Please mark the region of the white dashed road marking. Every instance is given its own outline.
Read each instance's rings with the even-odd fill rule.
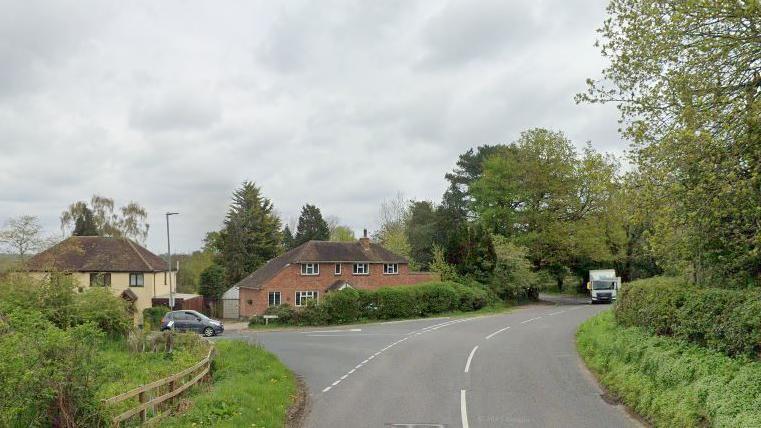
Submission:
[[[466,397],[466,392],[465,390],[461,390],[461,413],[462,427],[465,428],[469,428],[467,412]]]
[[[347,379],[349,375],[354,373],[363,366],[373,359],[394,346],[399,344],[407,340],[414,335],[421,335],[438,329],[446,326],[463,322],[469,321],[473,318],[466,318],[440,323],[410,332],[407,336],[394,342],[383,348],[379,351],[367,357],[367,358],[330,385],[322,390],[322,392],[327,392],[329,391],[343,380]],[[328,333],[354,331],[362,331],[359,329],[352,329],[350,330],[329,330],[316,332],[314,331],[308,333]],[[319,336],[319,334],[310,334],[310,336]],[[467,364],[470,365],[470,359]],[[342,335],[338,337],[344,337]]]
[[[522,321],[520,324],[523,324],[540,319],[542,318],[541,316],[539,317],[537,317]]]
[[[506,326],[508,327],[505,327],[492,333],[485,337],[486,340],[488,340],[498,334],[508,329],[510,329],[510,326]]]
[[[478,345],[474,347],[470,353],[467,359],[464,371],[464,373],[468,373],[471,363],[473,357],[475,353],[479,346]]]

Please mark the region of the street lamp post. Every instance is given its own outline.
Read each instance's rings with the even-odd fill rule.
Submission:
[[[167,242],[167,264],[169,280],[169,302],[170,310],[174,310],[175,303],[173,287],[172,282],[171,254],[170,236],[169,227],[169,216],[174,215],[180,214],[176,212],[168,212],[165,214],[166,218]]]

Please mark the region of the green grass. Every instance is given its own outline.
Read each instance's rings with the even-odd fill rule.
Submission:
[[[362,319],[356,322],[345,324],[329,324],[317,326],[308,326],[285,324],[279,324],[271,319],[269,324],[248,324],[249,330],[295,330],[313,327],[335,327],[342,326],[346,327],[354,325],[360,325],[393,321],[412,320],[447,317],[454,318],[462,318],[479,316],[502,313],[509,311],[515,307],[513,304],[498,303],[496,304],[488,305],[480,309],[473,311],[453,311],[434,314],[428,317],[395,318],[389,319]]]
[[[252,346],[240,341],[232,340],[216,342],[217,355],[214,360],[213,382],[211,388],[205,391],[197,390],[195,395],[188,396],[192,402],[190,409],[180,415],[164,418],[157,426],[165,427],[211,426],[218,427],[258,427],[275,428],[284,426],[287,410],[296,394],[297,390],[295,377],[274,355],[257,346]]]
[[[704,426],[727,427],[761,427],[761,362],[743,358],[732,358],[723,354],[667,337],[654,336],[637,327],[624,328],[617,325],[611,312],[607,311],[583,323],[577,334],[577,345],[579,352],[589,368],[597,375],[603,385],[631,408],[657,426],[669,427],[674,426],[685,427]]]
[[[102,379],[106,380],[99,389],[97,394],[98,398],[109,398],[144,384],[169,376],[193,365],[206,356],[206,350],[201,347],[177,347],[170,356],[163,352],[147,352],[133,353],[128,351],[126,342],[110,340],[105,342],[98,354],[103,366],[97,375]]]

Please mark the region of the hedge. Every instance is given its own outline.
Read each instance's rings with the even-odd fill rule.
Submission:
[[[577,346],[580,354],[589,368],[596,373],[604,386],[627,405],[657,427],[761,427],[761,363],[745,357],[732,358],[720,352],[669,337],[653,335],[642,327],[623,327],[616,323],[611,313],[607,311],[584,322],[577,333]]]
[[[761,360],[761,290],[755,289],[736,290],[712,288],[699,288],[688,284],[684,281],[677,278],[664,278],[660,277],[632,282],[622,287],[615,310],[616,321],[625,326],[639,326],[653,334],[671,336],[733,356],[744,355]]]
[[[296,310],[286,304],[268,308],[265,314],[278,316],[277,323],[282,324],[310,325],[341,324],[356,322],[363,319],[389,319],[423,317],[453,311],[473,311],[483,308],[493,301],[493,297],[484,288],[447,281],[448,282],[434,282],[411,286],[384,287],[374,291],[347,289],[328,293],[318,302],[311,301],[303,308]],[[263,323],[262,317],[256,317],[251,320],[252,324]]]

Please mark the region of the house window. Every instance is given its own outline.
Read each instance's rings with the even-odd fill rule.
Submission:
[[[130,273],[129,276],[129,286],[132,287],[143,287],[144,285],[144,277],[143,273]]]
[[[397,274],[399,273],[398,268],[398,264],[394,263],[395,264],[384,264],[384,274]]]
[[[268,305],[271,306],[276,306],[281,304],[281,293],[278,291],[272,291],[274,292],[269,292],[268,299]]]
[[[90,287],[107,287],[111,286],[111,273],[90,273]]]
[[[353,265],[353,274],[356,275],[365,275],[369,274],[369,265],[366,263],[357,263]]]
[[[341,275],[341,265],[340,263],[336,263],[334,269],[334,274],[337,275]]]
[[[167,272],[164,272],[164,285],[168,284],[167,283]]]
[[[315,291],[297,291],[295,294],[295,306],[303,306],[307,304],[308,300],[312,299],[317,300],[319,292]]]
[[[319,275],[319,264],[315,263],[302,263],[301,266],[301,275]]]

